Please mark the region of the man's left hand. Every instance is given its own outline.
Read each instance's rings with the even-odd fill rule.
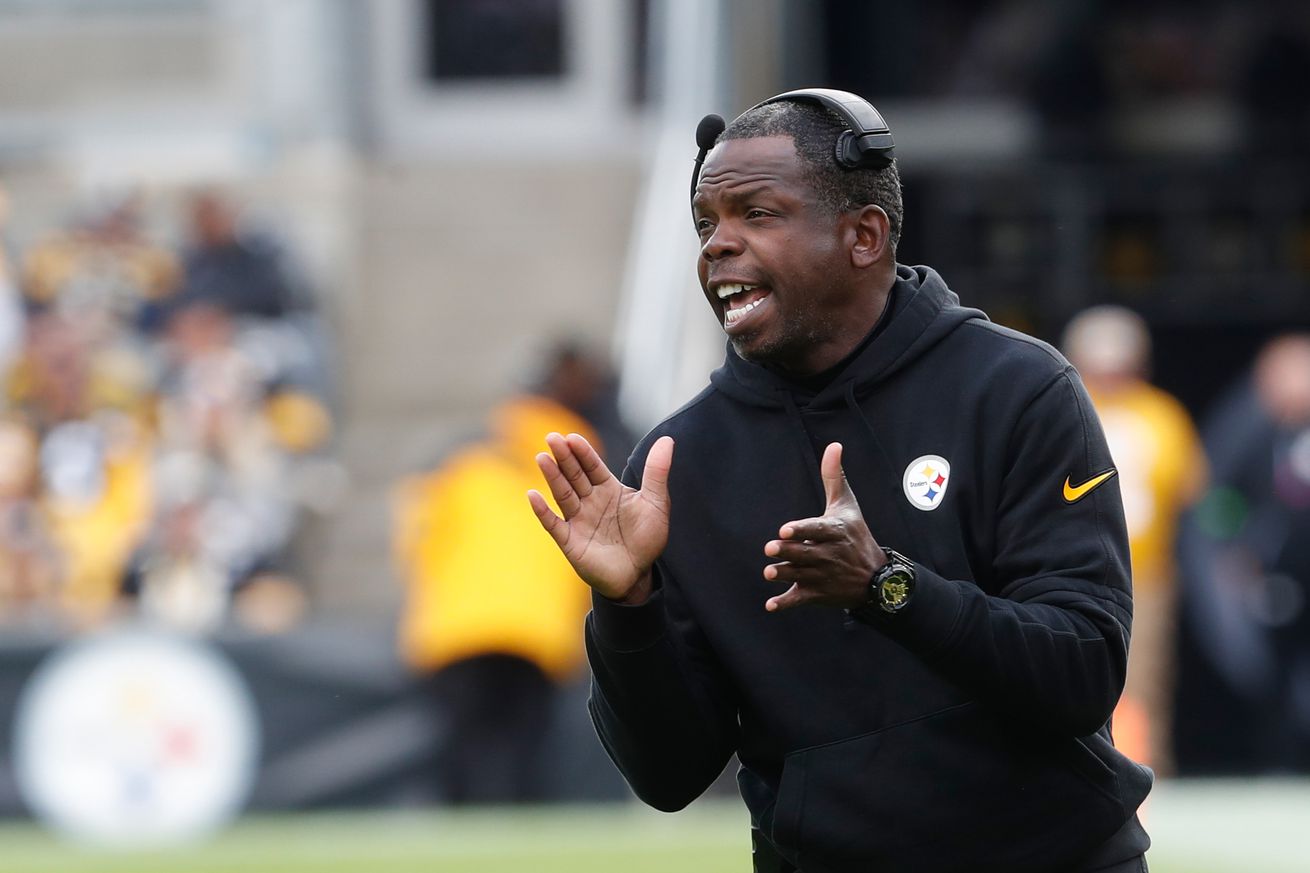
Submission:
[[[842,444],[830,443],[825,450],[821,464],[827,504],[822,516],[787,522],[779,530],[779,539],[769,541],[764,548],[765,555],[782,560],[765,566],[764,579],[792,584],[786,592],[770,598],[766,603],[766,610],[777,611],[805,604],[817,604],[854,609],[867,604],[870,581],[874,573],[886,563],[886,556],[868,528],[841,466]]]

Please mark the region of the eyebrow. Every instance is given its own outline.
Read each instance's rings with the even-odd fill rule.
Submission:
[[[725,192],[723,195],[724,199],[734,202],[751,198],[757,196],[762,193],[773,193],[776,185],[766,182],[757,182]]]
[[[723,200],[733,204],[764,194],[776,194],[776,183],[762,181],[748,183],[744,186],[723,192],[720,196]],[[707,197],[698,192],[692,200],[693,207],[703,206]]]

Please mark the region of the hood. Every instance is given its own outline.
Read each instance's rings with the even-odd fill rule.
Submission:
[[[987,319],[981,310],[960,306],[958,296],[949,289],[938,273],[930,267],[898,265],[892,293],[892,309],[887,326],[808,404],[812,409],[842,406],[849,392],[862,397],[880,382],[907,365],[934,346],[961,324],[972,319]],[[711,383],[718,390],[744,403],[771,408],[787,406],[795,387],[783,377],[765,367],[741,359],[728,343],[725,364],[711,374]]]

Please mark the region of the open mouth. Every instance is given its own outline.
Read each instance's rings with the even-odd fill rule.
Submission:
[[[758,286],[738,283],[728,283],[718,287],[716,294],[724,303],[724,330],[735,328],[752,318],[766,303],[770,294],[768,290]]]

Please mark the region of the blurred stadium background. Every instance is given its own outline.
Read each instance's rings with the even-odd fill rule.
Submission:
[[[536,804],[514,809],[453,808],[431,777],[446,730],[414,659],[399,641],[408,564],[396,490],[466,445],[503,398],[564,372],[560,348],[595,350],[591,410],[621,466],[624,434],[647,427],[692,394],[721,355],[721,341],[699,300],[685,199],[696,121],[707,111],[731,115],[778,91],[821,83],[870,97],[894,130],[907,200],[900,261],[933,264],[970,305],[1056,344],[1076,313],[1108,302],[1138,313],[1153,341],[1151,382],[1180,400],[1210,452],[1210,486],[1182,516],[1172,655],[1170,758],[1147,813],[1154,870],[1310,870],[1303,825],[1310,814],[1310,454],[1310,357],[1290,355],[1275,389],[1263,382],[1271,339],[1310,328],[1310,19],[1305,3],[1150,0],[871,3],[835,0],[0,0],[0,830],[0,866],[11,871],[433,870],[746,870],[746,825],[728,779],[681,817],[639,811],[604,758],[585,719],[585,676],[561,671],[544,741],[547,764]],[[233,667],[253,717],[256,753],[235,824],[180,847],[112,850],[61,838],[36,824],[22,708],[37,668],[71,642],[166,629]],[[129,678],[102,736],[66,735],[49,755],[86,755],[126,786],[117,815],[151,817],[167,767],[133,747],[165,709],[184,720],[203,712]],[[173,732],[168,749],[190,755],[193,736]]]

